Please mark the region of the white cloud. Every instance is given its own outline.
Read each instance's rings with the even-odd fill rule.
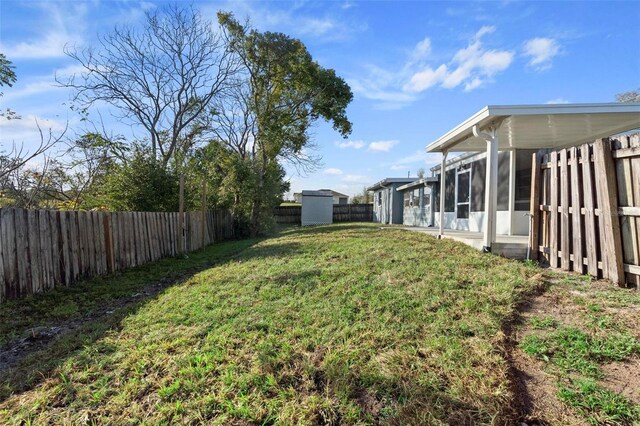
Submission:
[[[352,183],[365,183],[370,182],[370,178],[366,176],[360,175],[346,175],[341,179],[345,182]]]
[[[467,47],[456,52],[451,62],[450,70],[442,80],[442,87],[447,88],[454,88],[463,83],[466,91],[472,90],[480,86],[486,81],[490,80],[493,76],[509,67],[512,62],[514,54],[510,51],[502,50],[488,50],[484,49],[480,37],[493,31],[490,27],[484,27],[475,34],[475,40]]]
[[[541,71],[551,67],[553,58],[560,53],[560,46],[555,39],[538,37],[526,41],[523,47],[524,55],[529,58],[528,65],[536,70]]]
[[[419,61],[427,58],[431,54],[432,46],[431,40],[429,37],[425,37],[422,41],[418,42],[414,49],[412,53],[412,61]]]
[[[447,77],[447,65],[442,64],[435,70],[427,66],[423,70],[418,72],[413,75],[408,83],[404,86],[404,90],[408,92],[415,93],[423,91],[433,86],[442,82]]]
[[[323,170],[323,174],[328,175],[332,175],[336,176],[344,174],[343,173],[343,171],[337,168],[328,168]]]
[[[399,141],[397,140],[386,140],[384,141],[379,141],[371,142],[368,147],[369,151],[380,152],[389,152],[393,147],[399,143]]]
[[[360,149],[364,147],[365,146],[365,142],[361,141],[337,141],[336,140],[335,145],[342,149],[351,148],[356,149]]]
[[[388,71],[374,65],[367,65],[368,74],[364,77],[350,78],[346,80],[356,95],[358,95],[370,100],[377,102],[375,106],[378,109],[396,109],[409,104],[416,99],[412,94],[404,92],[397,87],[401,86],[402,78],[402,73]]]
[[[552,99],[546,102],[546,104],[568,104],[569,102],[568,100],[562,97],[557,98],[553,99]]]
[[[478,40],[485,35],[493,33],[496,29],[495,26],[482,26],[481,29],[477,31],[475,35],[475,39]]]
[[[29,41],[24,41],[12,46],[3,44],[2,47],[7,57],[14,59],[33,59],[56,58],[65,56],[64,51],[64,46],[73,40],[71,36],[64,31],[52,31],[47,34],[41,39]]]
[[[67,125],[60,121],[30,114],[23,115],[21,119],[11,120],[0,118],[0,139],[2,142],[0,149],[10,150],[12,145],[24,146],[25,152],[31,151],[37,148],[41,140],[40,130],[45,141],[49,139],[50,132],[54,138],[60,136],[65,130]]]
[[[412,154],[408,156],[400,158],[392,163],[390,166],[390,170],[402,170],[406,171],[412,166],[414,166],[416,170],[421,167],[427,169],[431,166],[438,164],[439,158],[438,154],[427,153],[426,151],[422,150],[417,150]]]
[[[81,45],[83,41],[82,33],[86,27],[88,9],[87,5],[79,2],[66,2],[62,5],[51,2],[34,3],[33,5],[42,10],[47,23],[42,23],[44,31],[39,32],[38,38],[23,40],[12,43],[4,41],[0,44],[0,49],[10,60],[23,59],[43,59],[64,57],[64,45],[69,44]]]
[[[511,66],[514,56],[514,51],[502,49],[488,49],[483,45],[482,38],[496,31],[495,26],[482,26],[470,39],[467,46],[454,52],[450,60],[436,65],[427,63],[434,47],[431,38],[427,37],[418,42],[409,54],[405,63],[399,70],[392,72],[373,65],[367,65],[368,73],[363,77],[353,78],[348,81],[355,93],[363,96],[368,99],[381,102],[374,106],[379,109],[392,109],[401,108],[416,100],[418,94],[434,87],[451,89],[462,86],[465,91],[471,91],[491,81],[498,74]]]

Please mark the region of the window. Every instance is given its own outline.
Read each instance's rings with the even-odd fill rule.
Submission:
[[[422,200],[421,207],[425,209],[428,205],[429,207],[430,197],[430,193],[431,189],[427,187],[425,187],[424,189],[423,187]]]
[[[484,211],[485,195],[486,163],[486,159],[483,158],[472,163],[471,182],[471,207],[470,211],[475,212],[480,212]]]
[[[414,207],[420,207],[420,190],[418,187],[411,192],[411,205]]]
[[[411,201],[412,193],[408,191],[406,191],[403,193],[404,201],[404,207],[410,207],[411,205]]]
[[[456,196],[455,192],[456,186],[456,170],[454,167],[453,169],[447,170],[445,174],[445,212],[455,212]]]
[[[380,206],[381,206],[382,202],[382,192],[380,191],[376,193],[376,197],[377,205]]]
[[[510,154],[509,150],[504,152],[499,152],[498,157],[498,171],[497,194],[497,211],[504,211],[509,210],[509,185],[510,163]]]
[[[470,199],[470,173],[471,169],[470,164],[464,164],[466,165],[459,166],[457,172],[457,219],[469,219]]]

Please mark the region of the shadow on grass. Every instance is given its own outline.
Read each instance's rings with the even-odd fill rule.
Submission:
[[[48,377],[76,351],[97,341],[108,332],[121,330],[123,320],[157,298],[169,288],[187,281],[199,272],[229,263],[289,255],[297,249],[298,243],[274,244],[254,247],[261,239],[247,239],[216,244],[181,258],[168,258],[122,272],[85,281],[69,287],[61,287],[48,292],[34,295],[0,305],[0,402],[10,396],[31,389]]]
[[[279,233],[285,234],[293,232],[301,235],[320,234],[324,234],[345,231],[356,231],[367,230],[371,231],[377,229],[382,224],[370,222],[342,222],[340,223],[336,223],[329,225],[299,226],[283,226],[279,229]]]

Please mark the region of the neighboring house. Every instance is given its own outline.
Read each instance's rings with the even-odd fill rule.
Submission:
[[[529,221],[532,153],[542,150],[553,150],[576,146],[601,138],[640,128],[640,103],[611,103],[607,104],[558,104],[507,106],[487,106],[427,146],[427,152],[439,152],[443,154],[440,166],[432,168],[432,172],[439,182],[433,186],[432,206],[434,223],[442,236],[446,229],[482,232],[483,250],[490,251],[496,240],[496,235],[529,235]],[[465,153],[449,160],[447,155],[452,152]]]
[[[414,226],[428,227],[433,225],[432,202],[431,197],[433,193],[431,186],[439,181],[436,177],[429,177],[419,179],[407,184],[397,187],[397,191],[401,193],[403,197],[403,225]]]
[[[329,189],[319,189],[318,191],[324,192],[326,193],[330,193],[333,198],[333,204],[348,204],[349,196]],[[302,203],[302,193],[294,193],[293,195],[296,203]]]
[[[403,194],[397,191],[398,187],[415,181],[417,178],[413,178],[387,178],[367,188],[367,190],[373,192],[373,221],[385,224],[403,224]]]
[[[330,192],[333,197],[333,204],[348,204],[349,198],[349,196],[345,194],[339,193],[339,192],[328,189],[322,189],[318,190],[321,191]]]

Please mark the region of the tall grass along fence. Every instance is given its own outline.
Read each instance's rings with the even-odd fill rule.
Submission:
[[[184,214],[181,234],[179,213],[125,212],[89,212],[42,210],[30,210],[15,208],[0,208],[0,301],[16,298],[43,291],[62,285],[69,285],[79,280],[122,270],[185,252],[194,251],[214,242],[232,238],[234,230],[231,214],[227,211],[188,212]]]
[[[333,204],[333,222],[373,222],[373,204]],[[280,206],[275,209],[274,214],[276,223],[283,224],[301,224],[301,206]]]
[[[554,151],[546,154],[533,154],[531,201],[532,227],[530,237],[530,247],[533,257],[541,260],[550,266],[608,279],[621,285],[628,284],[638,286],[640,282],[640,135],[620,137],[616,139],[600,139],[591,144]]]

